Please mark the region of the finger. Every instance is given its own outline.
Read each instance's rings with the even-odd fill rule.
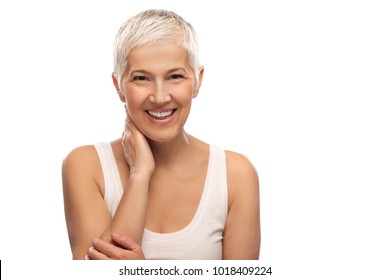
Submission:
[[[125,125],[124,129],[125,133],[129,134],[134,133],[134,130],[135,126],[131,118],[128,116],[125,121]]]
[[[132,122],[132,120],[129,113],[127,109],[127,107],[125,104],[126,121],[126,123],[131,122]]]
[[[90,247],[88,250],[88,252],[85,259],[92,260],[109,260],[110,258],[106,255],[95,248],[94,247]]]
[[[115,258],[115,257],[117,254],[118,248],[114,245],[104,241],[100,239],[95,239],[93,242],[93,247],[92,251],[95,252],[97,251],[98,253],[103,255],[107,257],[108,259],[111,258]]]
[[[112,240],[124,248],[127,249],[128,254],[128,258],[126,259],[133,259],[144,260],[145,258],[144,254],[142,250],[141,246],[132,239],[129,237],[122,236],[117,234],[112,234]]]
[[[124,129],[125,133],[126,131],[130,131],[130,119],[127,117],[126,117],[124,125]]]
[[[116,243],[129,250],[134,251],[138,250],[140,247],[137,243],[130,238],[128,237],[124,237],[120,235],[116,234],[112,234],[112,238]]]
[[[129,123],[131,120],[131,119],[128,112],[127,107],[128,106],[124,105],[125,113],[126,113],[125,126],[125,130],[128,129],[128,127],[127,129]]]
[[[129,128],[127,129],[132,133],[135,128],[138,132],[138,129],[135,124],[127,108],[127,105],[124,105],[126,114],[126,119],[125,126]]]

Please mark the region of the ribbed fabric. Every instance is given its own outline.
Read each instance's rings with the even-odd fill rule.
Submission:
[[[225,152],[217,147],[210,145],[210,152],[208,168],[204,187],[200,202],[197,210],[191,222],[185,227],[177,232],[161,234],[145,229],[142,242],[142,247],[144,254],[147,259],[192,259],[196,260],[207,259],[222,259],[222,243],[224,227],[226,223],[228,211],[228,201],[227,184]],[[123,188],[121,182],[120,177],[110,143],[99,143],[95,145],[102,167],[105,185],[105,198],[106,204],[112,216],[113,216],[123,193]]]

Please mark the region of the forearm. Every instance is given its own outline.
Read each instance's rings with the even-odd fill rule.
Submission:
[[[141,244],[145,223],[146,213],[148,198],[148,193],[150,178],[151,177],[138,174],[132,174],[129,179],[119,204],[110,224],[105,230],[100,237],[103,240],[112,242],[111,235],[113,233],[125,235],[131,237],[137,244]]]

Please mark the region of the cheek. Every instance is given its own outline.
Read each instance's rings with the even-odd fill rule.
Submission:
[[[182,87],[175,92],[178,94],[175,94],[174,99],[175,97],[177,101],[183,105],[185,105],[192,102],[192,100],[195,96],[195,89],[192,85],[188,85],[183,87]]]
[[[140,101],[136,98],[134,98],[134,95],[126,95],[126,100],[125,102],[126,104],[128,116],[129,115],[133,121],[136,121],[137,119],[137,112],[139,112],[140,105]]]
[[[145,103],[145,98],[147,98],[147,91],[145,90],[135,89],[132,87],[127,87],[125,90],[125,96],[126,102],[128,107],[135,108],[141,106],[144,101]]]

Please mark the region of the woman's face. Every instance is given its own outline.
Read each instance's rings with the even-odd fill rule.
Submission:
[[[126,103],[128,112],[134,123],[143,134],[150,139],[157,142],[166,142],[171,140],[183,131],[184,125],[188,117],[191,107],[192,99],[197,96],[201,84],[203,73],[203,68],[199,74],[198,83],[196,83],[195,75],[188,64],[187,59],[187,54],[185,50],[172,41],[165,40],[150,45],[144,46],[134,49],[129,53],[128,60],[128,67],[125,71],[122,77],[120,96],[121,100]]]

